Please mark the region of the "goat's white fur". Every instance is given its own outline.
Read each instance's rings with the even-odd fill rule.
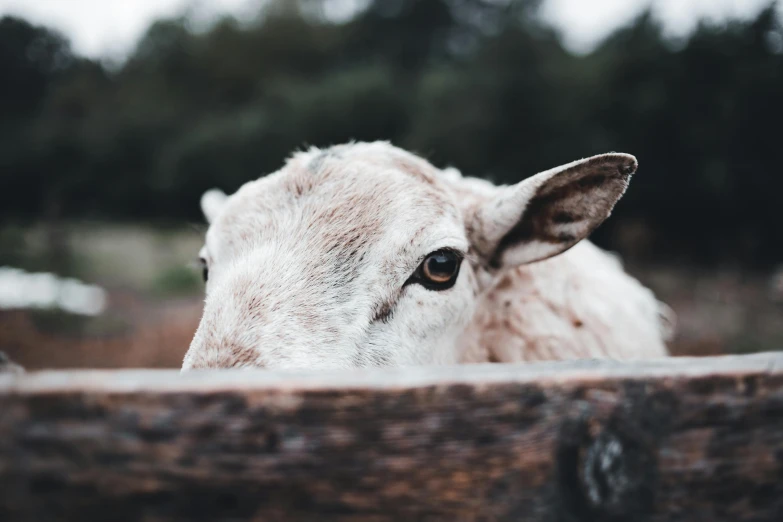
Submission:
[[[248,183],[232,196],[209,190],[200,202],[210,225],[202,254],[210,269],[203,317],[183,363],[183,369],[219,367],[337,368],[604,357],[624,359],[663,356],[673,317],[651,292],[624,272],[617,258],[582,240],[610,214],[637,165],[633,157],[620,154],[602,155],[544,172],[507,188],[464,176],[454,169],[439,170],[422,159],[383,142],[351,144],[296,153],[279,172]],[[427,254],[445,247],[466,253],[456,284],[445,292],[405,283]]]

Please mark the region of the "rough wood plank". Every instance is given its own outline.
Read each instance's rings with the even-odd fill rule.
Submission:
[[[0,376],[0,521],[31,520],[520,520],[543,521],[783,521],[783,353],[755,356],[665,360],[641,363],[585,362],[370,371],[315,375],[244,371],[201,372],[183,375],[167,371],[43,372]]]

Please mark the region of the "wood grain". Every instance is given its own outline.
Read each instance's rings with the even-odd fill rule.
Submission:
[[[1,521],[260,520],[357,520],[704,521],[783,521],[783,352],[752,356],[665,360],[634,363],[599,361],[362,371],[314,375],[257,371],[214,371],[183,374],[167,371],[34,372],[22,375],[0,374],[0,517]]]

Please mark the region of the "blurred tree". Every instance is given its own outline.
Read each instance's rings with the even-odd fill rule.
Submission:
[[[212,185],[233,191],[245,181],[277,169],[292,150],[305,145],[327,145],[348,140],[387,139],[425,155],[440,165],[451,164],[469,173],[509,184],[548,167],[595,153],[619,149],[638,155],[642,168],[616,215],[595,237],[606,246],[615,247],[625,224],[642,224],[649,236],[644,256],[682,256],[705,261],[779,262],[783,255],[777,197],[783,190],[783,177],[776,175],[783,158],[779,129],[783,114],[783,29],[774,3],[749,22],[732,22],[724,26],[701,24],[686,40],[670,41],[649,12],[613,34],[588,56],[574,56],[565,51],[557,34],[537,17],[540,0],[368,0],[352,2],[356,12],[335,20],[333,0],[276,0],[260,3],[258,19],[240,21],[226,17],[206,29],[194,30],[186,17],[156,21],[124,64],[109,68],[74,55],[63,36],[12,17],[0,21],[0,215],[4,219],[33,219],[49,216],[158,220],[198,219],[198,196]]]
[[[37,110],[51,84],[61,72],[69,67],[74,58],[67,40],[59,34],[46,28],[34,26],[23,20],[11,17],[0,18],[0,69],[3,73],[3,82],[0,82],[0,109],[3,115],[1,123],[7,125],[21,118],[27,118]]]

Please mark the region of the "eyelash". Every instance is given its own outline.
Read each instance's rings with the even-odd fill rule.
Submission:
[[[204,282],[206,283],[208,279],[208,275],[209,271],[207,263],[205,259],[203,258],[199,258],[199,262],[202,270],[202,277]]]

